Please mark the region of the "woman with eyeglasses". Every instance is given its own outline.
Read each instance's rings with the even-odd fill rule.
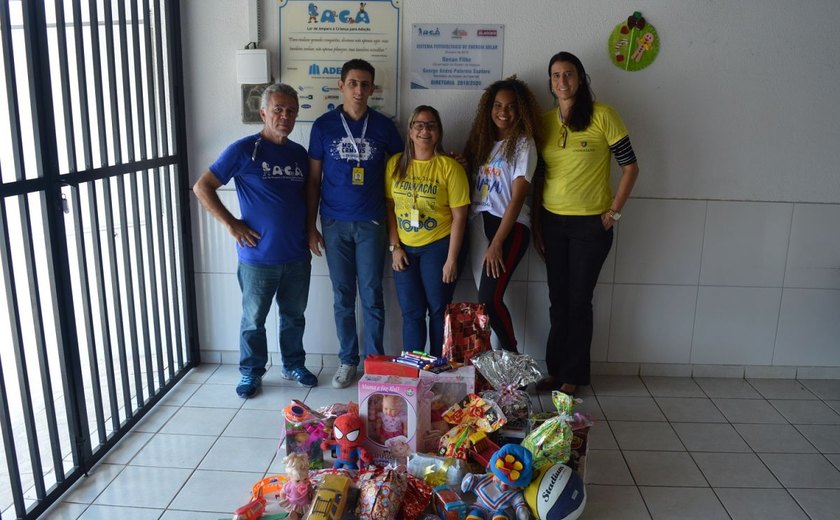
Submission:
[[[386,168],[386,210],[395,283],[403,320],[403,350],[425,350],[427,329],[431,355],[440,356],[442,351],[444,314],[447,305],[451,302],[458,275],[457,262],[463,240],[465,224],[470,201],[468,183],[463,167],[456,161],[442,152],[441,145],[443,130],[439,114],[433,107],[421,105],[415,109],[410,119],[404,152],[391,157]]]
[[[491,327],[499,341],[499,348],[517,353],[517,343],[509,310],[503,300],[512,275],[527,251],[530,238],[530,211],[526,200],[537,162],[537,151],[540,140],[540,109],[535,97],[525,82],[513,76],[491,84],[480,98],[464,154],[471,175],[472,195],[470,234],[475,279],[478,286],[479,302],[485,304]]]
[[[621,216],[621,211],[631,192],[639,171],[627,130],[620,116],[612,107],[595,101],[583,64],[577,57],[567,52],[560,52],[551,58],[548,69],[550,89],[558,105],[542,117],[542,128],[545,141],[540,150],[545,165],[544,176],[539,173],[535,176],[533,234],[535,247],[545,260],[549,291],[551,325],[546,347],[546,359],[549,375],[537,384],[538,390],[559,390],[573,395],[579,386],[590,384],[590,350],[593,326],[592,296],[600,271],[612,245],[614,224]],[[610,155],[615,157],[620,169],[620,178],[614,195],[610,185]]]

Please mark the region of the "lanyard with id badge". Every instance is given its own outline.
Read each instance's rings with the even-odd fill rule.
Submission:
[[[356,154],[357,163],[355,167],[352,168],[352,185],[364,185],[364,169],[361,165],[361,151],[359,145],[354,138],[343,114],[344,113],[340,113],[340,117],[346,133]],[[363,142],[365,137],[368,121],[369,113],[365,118],[359,142]]]

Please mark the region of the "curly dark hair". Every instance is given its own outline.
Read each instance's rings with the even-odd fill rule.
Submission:
[[[491,116],[496,95],[501,91],[509,91],[513,93],[516,99],[516,120],[503,147],[503,158],[507,161],[513,160],[517,146],[522,137],[533,138],[539,150],[541,143],[541,122],[539,105],[534,95],[525,82],[513,75],[505,79],[494,82],[486,89],[479,101],[473,123],[465,148],[464,154],[467,160],[470,173],[474,172],[477,167],[487,161],[496,141],[496,128]]]

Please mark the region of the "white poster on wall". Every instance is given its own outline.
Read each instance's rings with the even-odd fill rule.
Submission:
[[[398,109],[399,35],[399,17],[402,0],[369,0],[364,2],[339,0],[324,1],[302,0],[278,0],[280,17],[280,80],[296,88],[300,99],[300,110],[298,121],[309,122],[341,103],[338,82],[342,65],[350,59],[359,58],[366,60],[374,66],[376,90],[369,100],[369,106],[392,117],[396,116]]]
[[[504,25],[452,24],[434,24],[425,23],[412,25],[410,72],[411,89],[484,89],[492,83],[502,78],[504,38]]]

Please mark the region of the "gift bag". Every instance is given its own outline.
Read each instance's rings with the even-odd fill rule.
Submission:
[[[356,509],[356,518],[360,520],[396,520],[405,496],[407,484],[407,474],[404,467],[389,466],[382,468],[371,466],[368,469],[358,475],[357,483],[360,490],[360,494]]]
[[[444,341],[442,353],[448,360],[472,365],[471,359],[478,355],[491,350],[491,330],[484,304],[464,302],[448,304],[444,318]],[[482,376],[476,373],[476,390],[479,391],[492,388]]]

